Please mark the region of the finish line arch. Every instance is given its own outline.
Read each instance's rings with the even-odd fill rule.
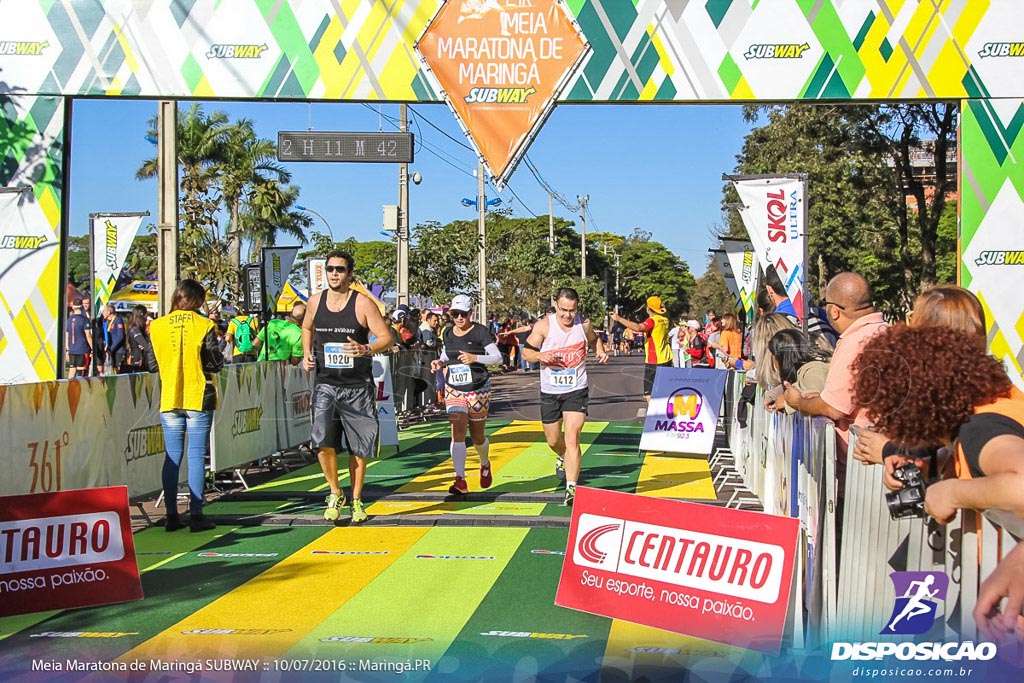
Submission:
[[[3,146],[0,168],[0,383],[55,380],[61,343],[63,243],[69,232],[65,204],[69,99],[79,97],[415,102],[443,102],[442,88],[417,51],[416,42],[443,5],[435,0],[251,3],[206,0],[68,0],[8,0],[0,5],[0,142]],[[1018,299],[1000,293],[1024,289],[1021,218],[1024,210],[1024,5],[1016,0],[974,0],[937,4],[907,0],[700,0],[569,0],[564,7],[589,45],[584,57],[566,77],[556,102],[700,102],[875,101],[959,100],[961,107],[960,281],[978,294],[986,308],[992,352],[1020,371],[1024,362],[1024,308]],[[533,0],[451,0],[470,19],[490,8],[510,12],[533,6]],[[35,238],[15,243],[8,234]]]

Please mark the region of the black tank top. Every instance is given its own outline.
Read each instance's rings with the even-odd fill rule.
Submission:
[[[341,344],[351,341],[364,346],[368,341],[368,328],[359,324],[356,312],[356,300],[360,293],[352,291],[344,308],[339,312],[329,311],[327,304],[328,290],[324,290],[313,320],[314,334],[314,353],[316,360],[316,381],[337,386],[358,386],[372,381],[372,360],[370,356],[359,356],[353,357],[342,354],[340,348]]]

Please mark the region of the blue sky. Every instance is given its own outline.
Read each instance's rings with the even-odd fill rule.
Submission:
[[[528,150],[528,157],[548,184],[574,204],[577,195],[590,195],[587,231],[603,231],[627,235],[639,226],[687,262],[696,277],[706,270],[711,225],[720,221],[721,174],[732,170],[749,126],[742,119],[740,107],[725,105],[589,105],[558,105]],[[76,100],[73,109],[70,199],[71,235],[87,234],[90,212],[149,211],[156,223],[156,180],[136,181],[133,174],[144,159],[155,156],[156,147],[144,139],[148,120],[157,112],[154,100]],[[462,206],[459,199],[476,196],[476,155],[428,125],[427,120],[458,141],[467,140],[446,105],[412,105],[410,129],[417,135],[416,161],[409,168],[422,174],[422,184],[410,188],[411,223],[475,218],[475,209]],[[294,183],[301,188],[300,203],[324,215],[338,241],[352,235],[361,240],[380,239],[382,204],[398,204],[398,165],[338,163],[290,163]],[[224,110],[231,119],[250,118],[258,135],[275,141],[279,130],[393,131],[400,107],[395,104],[218,102],[203,102],[205,111]],[[500,195],[517,217],[548,214],[548,194],[522,163]],[[578,217],[555,201],[554,215],[578,222]],[[313,229],[326,232],[316,217]]]

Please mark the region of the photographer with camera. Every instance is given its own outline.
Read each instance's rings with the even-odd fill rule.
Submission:
[[[944,476],[943,465],[953,463],[957,477],[944,479],[928,485],[924,493],[924,511],[944,525],[952,520],[959,509],[1002,509],[1024,518],[1024,395],[1008,378],[1001,362],[987,355],[982,341],[947,327],[911,327],[901,324],[880,332],[867,343],[852,366],[857,403],[874,423],[875,429],[894,441],[911,447],[945,444],[953,457],[938,457],[937,475]],[[900,484],[923,485],[923,477],[906,468],[906,463],[893,458],[892,472],[905,479]],[[918,489],[906,502],[921,494]]]

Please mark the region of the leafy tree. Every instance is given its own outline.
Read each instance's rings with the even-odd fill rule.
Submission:
[[[740,321],[745,320],[745,314],[738,308],[736,300],[729,291],[724,278],[713,260],[709,260],[707,270],[701,277],[697,278],[693,294],[690,298],[690,307],[683,313],[686,317],[702,321],[704,313],[709,310],[713,310],[720,315],[729,312],[736,313]]]
[[[658,242],[643,239],[643,235],[634,234],[623,243],[620,259],[620,287],[618,304],[626,311],[642,309],[648,297],[657,295],[661,297],[667,308],[670,316],[675,316],[690,307],[689,297],[696,284],[687,264]]]
[[[92,275],[90,259],[90,241],[88,236],[70,236],[67,241],[67,281],[78,289],[86,288],[92,290]]]

